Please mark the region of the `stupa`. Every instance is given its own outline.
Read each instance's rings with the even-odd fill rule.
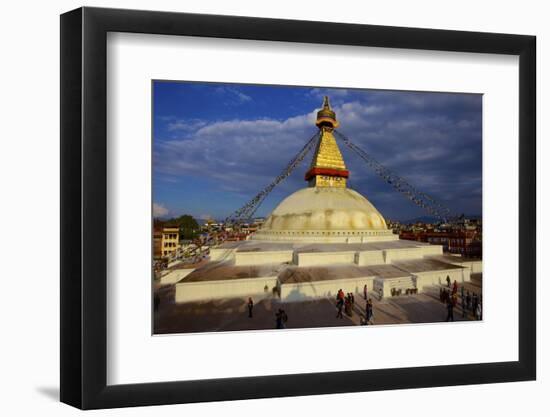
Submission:
[[[210,262],[197,269],[179,270],[163,278],[166,283],[176,282],[175,302],[187,302],[220,298],[277,297],[285,301],[298,301],[323,297],[333,297],[340,288],[347,292],[362,292],[364,287],[381,298],[401,293],[415,294],[446,281],[447,277],[460,283],[470,280],[470,274],[481,272],[481,261],[470,261],[459,257],[443,254],[443,246],[401,239],[387,227],[384,217],[367,198],[346,186],[350,175],[333,133],[340,124],[326,96],[322,108],[317,112],[316,126],[321,131],[311,164],[305,175],[307,186],[288,196],[274,209],[260,229],[246,241],[227,242],[210,249]]]
[[[309,169],[304,176],[309,186],[301,189],[287,197],[276,207],[258,232],[252,236],[251,240],[314,242],[342,242],[346,243],[359,242],[396,240],[399,238],[389,230],[383,217],[375,207],[362,195],[347,187],[348,171],[333,133],[334,129],[339,126],[335,112],[331,109],[328,97],[325,97],[322,109],[317,114],[316,124],[320,131],[320,137]]]

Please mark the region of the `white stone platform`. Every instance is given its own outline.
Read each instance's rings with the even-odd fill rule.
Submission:
[[[280,242],[246,241],[223,244],[216,248],[211,249],[211,260],[222,260],[233,261],[237,265],[256,265],[276,263],[290,263],[300,266],[329,265],[342,264],[354,264],[362,266],[385,264],[390,264],[396,260],[415,259],[430,255],[443,255],[442,246],[402,240],[394,240],[363,243],[316,243]]]
[[[176,284],[175,302],[186,302],[211,299],[247,297],[253,296],[256,300],[270,295],[277,286],[278,272],[277,265],[265,266],[235,266],[228,262],[212,262],[194,271]]]
[[[481,262],[443,254],[441,246],[404,240],[361,243],[315,243],[251,241],[229,242],[211,250],[211,261],[181,279],[176,285],[176,302],[183,302],[212,299],[253,296],[256,300],[273,295],[288,302],[323,297],[334,297],[340,288],[345,292],[362,293],[365,285],[379,297],[386,297],[392,294],[392,289],[401,290],[403,294],[409,289],[415,289],[419,293],[429,286],[446,283],[447,276],[454,282],[462,283],[470,281],[470,273],[481,271]]]

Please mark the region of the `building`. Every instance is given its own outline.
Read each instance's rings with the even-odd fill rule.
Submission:
[[[253,296],[257,299],[275,294],[285,301],[296,301],[335,296],[339,288],[346,292],[362,292],[365,286],[380,298],[402,293],[415,294],[430,286],[438,285],[449,279],[462,283],[470,280],[471,272],[481,272],[481,262],[467,261],[460,257],[445,255],[442,246],[419,241],[403,240],[388,227],[383,216],[366,197],[347,187],[348,171],[333,133],[339,124],[326,96],[322,108],[317,114],[316,124],[320,134],[311,164],[305,175],[307,186],[286,197],[265,220],[259,229],[245,241],[226,242],[210,249],[210,262],[192,272],[176,284],[175,302],[185,302],[209,299]]]
[[[455,230],[451,230],[435,231],[431,230],[411,231],[403,231],[399,234],[401,239],[423,242],[433,244],[442,245],[444,252],[460,255],[471,258],[481,258],[482,254],[482,243],[476,230],[460,229]]]
[[[179,245],[179,228],[176,226],[162,226],[154,229],[153,234],[153,242],[154,258],[156,259],[165,257],[169,256],[178,249]]]
[[[155,227],[153,231],[153,258],[156,260],[162,258],[162,229],[160,228]]]

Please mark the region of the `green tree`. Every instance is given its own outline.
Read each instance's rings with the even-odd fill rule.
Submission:
[[[200,227],[195,219],[190,215],[185,214],[176,218],[170,219],[166,223],[177,226],[180,231],[180,238],[185,240],[192,239],[198,236]]]

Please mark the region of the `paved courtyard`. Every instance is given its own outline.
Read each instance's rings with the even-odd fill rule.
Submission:
[[[239,298],[177,304],[174,300],[174,285],[154,288],[160,299],[159,309],[154,313],[154,334],[248,330],[276,329],[275,314],[279,308],[284,309],[288,317],[287,328],[304,328],[360,325],[365,315],[365,301],[362,294],[355,294],[355,302],[352,316],[343,315],[343,318],[336,318],[335,300],[326,298],[313,301],[293,302],[282,302],[277,298],[269,297],[262,300],[255,300],[252,319],[248,317],[247,300]],[[446,305],[439,300],[439,287],[435,286],[422,294],[391,297],[380,300],[373,298],[374,325],[392,324],[444,322],[447,316]],[[481,294],[482,284],[481,274],[474,274],[471,282],[465,284],[465,291]],[[457,305],[454,310],[454,321],[475,320],[470,311],[464,318],[459,297]]]

